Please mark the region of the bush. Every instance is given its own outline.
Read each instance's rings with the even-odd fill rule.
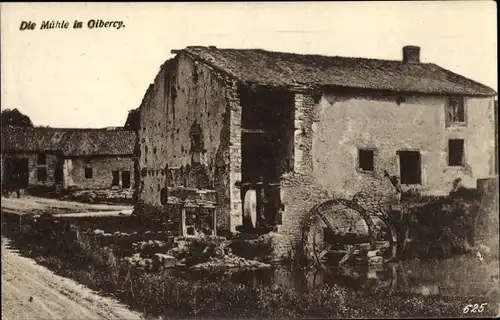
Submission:
[[[395,227],[401,242],[410,240],[410,242],[400,256],[407,259],[416,257],[421,258],[447,257],[453,254],[466,253],[469,247],[475,245],[475,234],[474,230],[476,219],[480,211],[480,206],[479,202],[480,196],[476,191],[463,188],[459,188],[445,197],[425,197],[412,194],[412,202],[404,208],[400,217],[393,217]],[[416,198],[419,202],[415,203]]]

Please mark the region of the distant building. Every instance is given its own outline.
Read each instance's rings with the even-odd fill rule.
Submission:
[[[116,128],[94,129],[70,129],[37,127],[33,128],[24,127],[4,126],[2,130],[2,187],[7,188],[18,188],[25,189],[34,188],[53,189],[57,188],[62,189],[74,188],[79,189],[97,189],[115,187],[129,188],[133,186],[133,159],[135,139],[135,132]]]
[[[403,189],[414,189],[433,194],[448,192],[458,177],[465,186],[476,186],[476,180],[494,175],[496,162],[494,104],[496,93],[493,89],[431,63],[420,63],[420,47],[405,46],[402,60],[385,60],[307,55],[245,49],[221,49],[214,47],[190,47],[173,51],[177,56],[165,62],[144,96],[140,109],[138,160],[141,173],[141,187],[138,191],[139,203],[161,212],[170,188],[181,186],[216,191],[218,228],[234,231],[243,221],[247,191],[263,187],[266,203],[257,198],[257,205],[264,203],[266,222],[279,225],[278,231],[294,241],[300,235],[299,222],[314,205],[337,194],[350,197],[375,178],[384,179],[384,171],[398,178]],[[284,248],[292,246],[292,240]]]

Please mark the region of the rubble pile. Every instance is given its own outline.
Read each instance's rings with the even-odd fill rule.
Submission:
[[[250,271],[271,268],[271,265],[254,260],[238,256],[232,253],[230,245],[232,242],[224,237],[212,236],[201,236],[199,237],[177,237],[173,242],[158,240],[140,241],[132,243],[132,255],[124,257],[122,261],[137,269],[147,271],[152,271],[169,268],[190,268],[197,271],[217,272],[226,271],[236,272],[237,271]],[[107,235],[101,230],[94,230],[93,234],[102,236]]]
[[[168,242],[159,240],[151,240],[147,241],[144,241],[136,242],[132,244],[134,251],[138,252],[143,251],[150,248],[155,249],[159,249],[167,247],[169,245]]]
[[[63,199],[89,203],[107,202],[114,203],[131,203],[133,196],[133,189],[129,188],[130,189],[112,189],[90,190],[78,190],[72,191],[67,195],[64,196]]]
[[[153,259],[141,257],[140,253],[136,253],[131,256],[132,257],[127,257],[123,258],[123,260],[130,264],[133,267],[144,270],[152,270],[154,266],[153,261]]]
[[[197,264],[191,267],[195,270],[200,270],[212,272],[217,272],[224,271],[230,269],[238,269],[238,271],[249,271],[265,269],[271,268],[271,265],[254,260],[251,260],[237,256],[231,253],[230,253],[219,258],[217,257],[209,257],[207,262]]]
[[[177,267],[185,265],[195,270],[211,271],[216,272],[229,269],[248,270],[253,270],[266,268],[270,268],[270,265],[261,262],[240,257],[232,253],[231,246],[231,241],[224,237],[212,236],[204,236],[206,237],[187,238],[179,237],[174,243],[174,247],[166,253],[178,259]]]

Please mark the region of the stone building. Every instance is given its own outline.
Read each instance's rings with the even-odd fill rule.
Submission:
[[[141,186],[138,190],[138,202],[152,210],[163,210],[169,188],[181,186],[203,190],[208,189],[216,192],[218,228],[233,231],[243,222],[245,194],[257,185],[262,186],[267,199],[266,218],[270,224],[278,224],[278,232],[296,240],[300,220],[314,205],[335,195],[350,197],[362,189],[369,181],[383,179],[385,172],[398,178],[402,189],[414,189],[433,194],[448,192],[456,178],[460,178],[465,186],[475,186],[477,179],[495,174],[494,99],[496,93],[493,89],[431,63],[420,63],[420,47],[404,46],[401,60],[383,60],[283,53],[254,49],[227,49],[193,46],[174,51],[175,57],[165,62],[147,91],[140,106],[140,128],[138,134],[138,149]]]
[[[57,128],[4,126],[2,130],[2,187],[6,189],[12,188],[48,190],[53,189],[101,189],[115,187],[132,188],[134,183],[133,174],[135,135],[133,131],[118,129],[67,129]]]

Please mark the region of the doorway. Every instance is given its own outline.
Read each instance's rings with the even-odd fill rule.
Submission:
[[[122,171],[122,188],[130,188],[130,183],[131,179],[130,171]]]
[[[247,224],[251,229],[256,228],[263,232],[270,230],[280,223],[279,214],[281,208],[280,177],[287,172],[293,171],[294,122],[294,95],[286,90],[266,88],[262,87],[252,88],[240,87],[240,99],[242,108],[241,151],[242,158],[241,167],[241,182],[240,193],[243,206],[243,212],[251,212],[245,208],[254,206],[245,202],[246,194],[255,194],[255,205],[257,212],[256,225]],[[252,221],[247,219],[243,221]]]
[[[120,175],[119,171],[112,171],[112,186],[116,186],[115,187],[119,186],[119,182],[120,178],[119,173]]]
[[[5,159],[4,168],[4,179],[3,183],[6,188],[21,189],[27,188],[29,183],[29,163],[27,158],[9,158]]]
[[[400,170],[401,184],[421,184],[421,156],[419,151],[398,151],[399,157]]]

